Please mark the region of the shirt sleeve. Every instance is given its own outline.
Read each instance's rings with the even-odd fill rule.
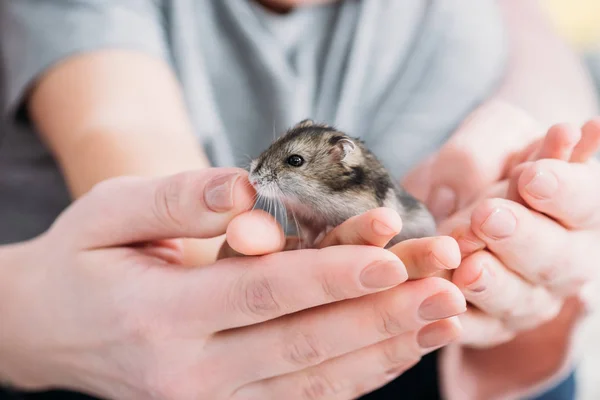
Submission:
[[[3,74],[1,78],[5,86],[5,97],[2,107],[2,113],[9,117],[14,116],[23,104],[29,90],[36,79],[48,69],[72,55],[109,48],[118,48],[139,51],[167,60],[168,55],[166,38],[161,19],[161,4],[156,0],[2,0],[0,7],[0,46],[2,52]]]

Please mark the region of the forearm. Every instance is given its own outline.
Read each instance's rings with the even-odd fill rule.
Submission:
[[[140,54],[108,50],[71,57],[47,72],[36,85],[28,101],[29,113],[41,136],[57,159],[74,198],[79,197],[97,183],[111,177],[126,175],[156,176],[209,166],[191,126],[176,78],[165,63]]]
[[[540,122],[544,128],[555,123],[567,122],[579,125],[598,113],[596,96],[591,79],[581,60],[553,30],[553,29],[535,0],[498,0],[506,25],[510,51],[506,77],[494,98],[508,102],[523,109]]]

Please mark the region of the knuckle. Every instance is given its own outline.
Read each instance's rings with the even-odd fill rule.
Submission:
[[[289,340],[284,340],[285,345],[284,346],[283,357],[286,361],[295,366],[303,367],[315,365],[323,362],[326,358],[326,350],[323,345],[314,335],[302,332],[298,332]]]
[[[418,362],[421,358],[421,352],[415,339],[410,342],[393,340],[389,340],[384,343],[382,351],[383,353],[383,359],[384,369],[393,371]]]
[[[339,280],[337,280],[333,277],[327,274],[324,274],[321,282],[322,290],[326,298],[334,302],[343,300],[349,297],[349,294],[338,284]]]
[[[378,328],[379,332],[386,337],[390,337],[395,336],[405,331],[405,327],[403,321],[396,315],[386,309],[383,309],[378,311],[379,316],[378,321],[379,321]]]
[[[305,375],[305,379],[301,389],[301,398],[305,400],[314,400],[327,399],[331,398],[342,391],[343,388],[341,384],[330,379],[326,374],[321,373],[317,374],[313,373],[309,373]]]
[[[545,266],[540,269],[537,277],[539,282],[545,285],[551,285],[555,282],[559,275],[560,269],[555,265],[551,265],[549,266]]]
[[[263,275],[249,277],[246,274],[246,278],[242,278],[242,289],[238,291],[236,289],[235,293],[239,293],[234,301],[234,307],[252,318],[268,316],[279,312],[281,308],[278,302],[275,298],[273,287],[270,279]]]
[[[163,225],[180,227],[184,225],[184,222],[181,217],[182,194],[187,186],[188,181],[187,174],[182,173],[165,179],[159,186],[155,193],[154,204],[154,215]]]

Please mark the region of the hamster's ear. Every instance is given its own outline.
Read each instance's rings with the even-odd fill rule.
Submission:
[[[295,128],[306,128],[311,127],[315,125],[314,121],[310,119],[305,119],[296,124]]]
[[[342,162],[349,164],[354,164],[357,158],[360,154],[360,150],[356,144],[352,140],[348,138],[340,138],[335,141],[333,148],[329,152],[334,156],[337,161]]]

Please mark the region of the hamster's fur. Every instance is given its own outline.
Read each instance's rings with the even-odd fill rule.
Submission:
[[[402,231],[388,243],[388,247],[407,239],[435,235],[435,221],[425,206],[399,186],[376,157],[361,140],[347,135],[330,126],[316,123],[305,119],[290,129],[250,164],[249,180],[261,197],[283,202],[291,221],[296,221],[299,226],[300,236],[304,246],[311,247],[329,230],[352,217],[378,207],[388,207],[398,211],[403,223]]]

